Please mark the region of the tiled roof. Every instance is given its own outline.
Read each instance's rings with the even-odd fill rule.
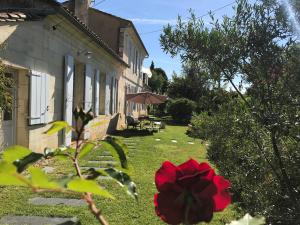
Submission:
[[[103,48],[111,55],[124,65],[128,67],[128,64],[112,49],[111,49],[107,43],[103,41],[101,37],[94,32],[84,23],[69,10],[60,3],[59,3],[54,0],[46,0],[51,4],[55,7],[54,8],[64,16],[71,22],[79,29],[83,31],[87,35],[92,38],[95,42]],[[31,9],[27,8],[27,9],[18,10],[8,9],[0,9],[0,22],[13,22],[26,21],[39,20],[56,11],[51,9],[45,10]]]
[[[1,12],[0,10],[0,22],[18,22],[23,21],[38,20],[43,18],[42,16],[34,13],[29,12],[25,12],[13,11],[6,10],[5,12]]]
[[[70,16],[72,20],[73,18],[77,24],[81,26],[80,29],[86,32],[90,36],[102,47],[121,62],[127,66],[128,66],[128,64],[105,42],[104,42],[102,38],[94,32],[83,22],[73,13],[67,8],[62,6],[60,9],[62,9],[66,15]]]

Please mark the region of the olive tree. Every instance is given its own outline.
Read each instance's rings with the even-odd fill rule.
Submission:
[[[274,0],[257,1],[252,5],[246,0],[238,0],[233,17],[224,16],[222,21],[216,20],[212,14],[210,26],[206,26],[203,20],[197,18],[194,12],[186,23],[179,17],[177,25],[173,27],[169,25],[165,27],[161,39],[161,44],[164,51],[172,56],[180,55],[182,62],[193,61],[197,62],[212,75],[219,74],[222,79],[230,83],[239,96],[246,108],[244,112],[236,115],[240,117],[249,117],[249,120],[243,120],[246,124],[239,125],[247,128],[247,135],[241,136],[239,138],[248,140],[257,151],[249,151],[249,154],[259,152],[261,164],[271,172],[274,182],[278,183],[277,198],[273,201],[265,202],[266,207],[275,202],[289,202],[290,216],[273,219],[273,221],[282,222],[285,218],[291,224],[291,220],[300,222],[296,212],[299,212],[299,180],[295,172],[299,164],[299,134],[300,62],[300,50],[297,37],[293,32],[292,25],[285,15],[283,7]],[[250,88],[243,94],[235,81],[237,77]],[[243,158],[240,158],[236,167],[242,167]],[[230,138],[225,130],[221,138]],[[251,203],[259,200],[254,195]],[[241,201],[250,201],[241,197]],[[227,148],[226,152],[235,150]],[[222,121],[214,125],[221,125]],[[254,175],[247,180],[254,179]],[[233,110],[232,107],[225,110]],[[282,215],[287,211],[286,207]],[[229,120],[224,120],[225,124]]]

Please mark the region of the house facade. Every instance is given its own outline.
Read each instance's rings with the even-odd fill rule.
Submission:
[[[143,61],[148,54],[132,23],[128,27],[121,23],[112,30],[96,30],[97,26],[101,26],[102,19],[92,15],[89,0],[74,0],[69,2],[71,6],[62,5],[53,0],[41,0],[37,1],[27,0],[12,1],[7,0],[0,3],[0,44],[5,47],[0,51],[1,64],[6,68],[6,75],[14,78],[15,82],[11,92],[14,97],[13,109],[8,112],[2,112],[0,118],[0,147],[17,144],[28,147],[34,151],[41,152],[46,147],[56,147],[62,145],[70,145],[74,137],[72,133],[66,134],[62,132],[51,136],[44,134],[52,121],[63,120],[74,125],[73,111],[76,106],[82,107],[87,111],[92,108],[96,118],[90,123],[83,138],[97,139],[103,137],[107,132],[125,126],[125,115],[131,114],[136,116],[144,112],[142,106],[127,105],[125,98],[126,92],[136,92],[143,89],[143,83],[141,69]],[[118,40],[118,44],[108,41],[110,35],[112,40]],[[93,126],[93,124],[102,121],[101,126]],[[113,33],[118,29],[120,33]],[[134,50],[128,46],[135,46]]]

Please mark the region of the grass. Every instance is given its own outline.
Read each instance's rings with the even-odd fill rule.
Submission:
[[[155,172],[161,165],[163,161],[169,160],[176,164],[180,164],[192,157],[200,162],[207,161],[205,146],[201,144],[199,140],[195,140],[185,135],[186,127],[182,126],[167,126],[164,131],[153,135],[141,135],[128,138],[121,136],[119,138],[136,143],[135,149],[129,151],[129,162],[133,167],[131,176],[137,185],[139,194],[139,198],[138,202],[124,192],[126,191],[113,181],[103,181],[101,184],[111,192],[116,199],[111,200],[95,197],[98,207],[102,209],[104,215],[111,225],[156,225],[165,224],[155,215],[153,203],[153,196],[156,192],[154,181],[154,176]],[[75,207],[57,206],[53,207],[28,205],[28,199],[32,197],[41,195],[31,193],[29,189],[23,188],[10,187],[0,188],[0,217],[10,214],[17,215],[28,215],[51,216],[71,217],[75,216],[79,218],[83,225],[93,225],[99,224],[85,207]],[[223,212],[215,214],[213,221],[209,224],[216,225],[223,225],[233,219],[239,218],[233,206],[231,206]],[[64,161],[52,161],[51,164],[56,168],[54,176],[68,174],[73,171],[72,165]],[[100,151],[99,149],[90,153],[81,163],[86,165],[88,160],[95,160]],[[65,196],[61,194],[46,193],[41,196],[53,197],[73,197],[80,198],[80,196]],[[177,140],[177,144],[170,141],[174,139]],[[190,141],[196,143],[193,145],[189,144]],[[155,140],[160,138],[160,141]]]

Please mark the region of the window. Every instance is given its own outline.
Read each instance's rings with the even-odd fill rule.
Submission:
[[[131,66],[131,62],[132,54],[131,56],[132,52],[132,47],[130,39],[128,39],[127,53],[128,55],[128,64],[130,68]]]
[[[48,123],[47,119],[48,111],[48,106],[49,102],[48,95],[49,86],[48,81],[48,75],[40,72],[34,71],[32,71],[30,77],[30,109],[29,124],[32,125],[40,124],[44,124]]]
[[[114,112],[114,77],[111,77],[110,90],[110,114],[113,114]]]
[[[137,74],[138,62],[138,52],[136,49],[135,56],[135,69],[136,70],[133,72]]]
[[[6,108],[3,110],[0,109],[0,120],[7,121],[12,120],[12,105],[10,105],[10,106]],[[12,98],[13,101],[13,88],[11,83],[7,84],[9,85],[6,84],[9,92],[7,94],[10,96],[6,96]],[[13,82],[13,74],[9,73],[5,73],[4,75],[7,79],[8,82]]]

